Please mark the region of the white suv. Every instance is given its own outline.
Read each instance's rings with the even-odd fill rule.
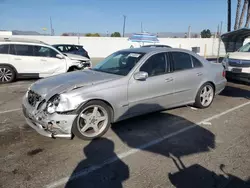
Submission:
[[[243,46],[238,50],[236,52],[228,53],[224,59],[223,59],[222,63],[226,70],[226,75],[227,79],[233,79],[240,80],[248,82],[250,82],[250,42]]]
[[[71,71],[89,68],[92,66],[90,59],[78,55],[72,54],[62,53],[50,45],[37,40],[19,39],[7,38],[9,39],[3,38],[5,39],[0,39],[0,83],[7,83],[12,82],[16,79],[21,78],[41,78],[50,76]]]

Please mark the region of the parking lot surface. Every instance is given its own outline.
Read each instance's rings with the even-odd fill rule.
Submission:
[[[142,116],[114,124],[105,136],[99,140],[85,141],[76,138],[72,140],[47,138],[38,134],[25,123],[21,109],[21,100],[27,89],[34,80],[28,80],[0,86],[0,145],[1,149],[0,158],[0,187],[78,187],[85,188],[100,187],[129,188],[194,187],[248,187],[250,182],[250,86],[242,83],[228,83],[226,89],[214,99],[213,103],[209,108],[201,110],[188,106]]]

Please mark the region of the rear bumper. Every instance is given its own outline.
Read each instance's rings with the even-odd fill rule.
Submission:
[[[225,89],[227,82],[227,81],[228,80],[224,79],[222,80],[218,83],[216,83],[216,89],[215,93],[216,95],[223,91]]]

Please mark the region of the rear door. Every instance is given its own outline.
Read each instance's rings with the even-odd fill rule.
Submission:
[[[37,74],[37,77],[40,71],[42,67],[42,66],[41,62],[37,61],[35,57],[34,58],[33,45],[19,44],[10,44],[9,55],[10,53],[9,59],[10,57],[10,62],[16,69],[19,74]]]
[[[58,74],[63,73],[67,71],[67,68],[66,59],[61,59],[56,57],[57,53],[58,55],[59,53],[53,49],[46,46],[40,46],[36,45],[38,46],[34,46],[34,53],[36,60],[37,61],[41,63],[40,73],[42,77],[49,76],[54,74]]]
[[[0,63],[7,64],[9,63],[9,54],[8,56],[9,50],[9,44],[0,44]]]
[[[166,107],[171,106],[172,102],[173,86],[173,82],[172,73],[168,73],[169,67],[167,53],[160,53],[150,56],[139,69],[139,71],[147,72],[149,76],[146,80],[142,81],[135,80],[133,76],[131,78],[129,82],[128,89],[129,113],[132,114],[141,114],[152,111],[165,108]]]
[[[197,90],[201,83],[202,82],[204,73],[203,72],[203,67],[200,61],[193,56],[189,54],[184,52],[180,52],[176,51],[177,52],[171,52],[172,62],[173,67],[172,72],[173,70],[174,95],[174,99],[173,99],[176,105],[178,105],[189,102],[194,100],[196,95]]]

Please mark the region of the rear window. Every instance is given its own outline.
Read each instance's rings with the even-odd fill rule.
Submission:
[[[33,56],[33,46],[27,45],[15,45],[16,54],[18,55],[25,56]]]
[[[9,46],[10,45],[0,45],[0,54],[8,54]]]

